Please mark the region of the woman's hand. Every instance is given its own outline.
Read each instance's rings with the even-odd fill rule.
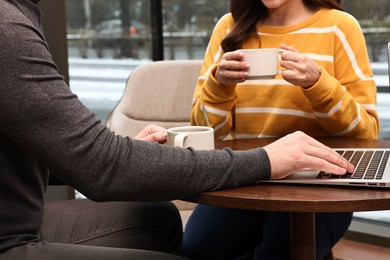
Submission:
[[[134,139],[136,139],[149,142],[157,142],[162,144],[166,142],[167,140],[167,133],[166,129],[156,125],[152,124],[151,124],[147,126],[144,129],[134,137]]]
[[[218,82],[222,85],[231,86],[246,81],[249,73],[249,64],[242,61],[243,57],[243,53],[237,51],[232,52],[228,52],[224,53],[219,64],[215,73],[215,77]]]
[[[308,88],[314,85],[319,79],[322,73],[321,69],[313,60],[306,56],[297,52],[293,47],[282,44],[280,48],[287,51],[282,52],[280,65],[285,69],[282,74],[284,79],[294,85],[303,87],[304,88]]]
[[[297,131],[282,138],[264,147],[269,157],[271,165],[271,179],[280,179],[288,176],[295,171],[306,168],[309,168],[315,170],[320,170],[333,173],[338,175],[342,175],[348,172],[353,172],[354,166],[332,149],[328,147],[300,131]]]

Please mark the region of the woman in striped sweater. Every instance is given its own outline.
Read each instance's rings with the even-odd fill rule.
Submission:
[[[342,11],[342,7],[332,0],[231,0],[230,13],[221,18],[217,24],[211,37],[194,95],[193,108],[191,119],[193,125],[207,125],[214,128],[219,139],[244,138],[280,137],[296,130],[300,130],[314,137],[326,137],[377,138],[379,130],[379,121],[376,109],[376,87],[372,74],[363,34],[356,19]],[[204,206],[198,206],[189,220],[184,234],[183,253],[193,259],[230,259],[246,254],[253,255],[257,259],[289,259],[288,214],[255,212]],[[245,49],[266,48],[281,48],[285,50],[281,56],[281,68],[284,72],[273,79],[255,80],[247,80],[249,65],[242,61],[243,54],[235,50]],[[317,236],[317,259],[322,259],[342,236],[349,226],[352,217],[350,213],[316,214]]]

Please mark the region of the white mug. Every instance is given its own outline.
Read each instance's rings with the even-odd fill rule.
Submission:
[[[264,48],[260,49],[240,49],[239,51],[243,53],[244,55],[243,61],[250,63],[249,75],[248,79],[273,79],[278,74],[283,73],[279,69],[280,54],[284,50],[276,48]]]
[[[183,148],[192,147],[197,150],[210,150],[214,149],[214,129],[210,127],[204,126],[182,126],[178,127],[174,127],[167,130],[167,145],[174,147],[181,147]]]

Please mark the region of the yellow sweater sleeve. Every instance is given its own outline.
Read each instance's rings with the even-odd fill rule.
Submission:
[[[229,134],[233,125],[233,113],[237,96],[235,90],[235,86],[222,86],[214,77],[215,70],[223,54],[220,44],[221,42],[233,25],[233,21],[229,13],[218,22],[212,34],[206,51],[201,71],[201,75],[198,79],[194,94],[193,107],[191,117],[191,123],[194,125],[205,125],[213,127],[216,133],[216,136],[223,137]]]
[[[376,108],[376,86],[371,69],[364,37],[358,22],[352,16],[336,11],[332,16],[337,27],[334,34],[339,37],[334,37],[333,48],[334,65],[332,69],[328,68],[329,72],[323,68],[320,80],[313,86],[309,89],[303,91],[312,106],[317,122],[329,133],[334,136],[357,138],[365,138],[374,139],[378,137],[379,131],[379,120]]]

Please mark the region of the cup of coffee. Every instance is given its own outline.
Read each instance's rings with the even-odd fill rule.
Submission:
[[[263,48],[261,49],[240,49],[239,51],[243,53],[244,55],[243,61],[250,64],[249,75],[248,79],[273,79],[276,75],[281,73],[279,67],[280,55],[283,51],[282,49],[274,48]]]
[[[210,127],[204,126],[182,126],[178,127],[174,127],[167,130],[167,145],[174,147],[181,147],[183,148],[192,147],[197,150],[210,150],[214,149],[214,129]]]

